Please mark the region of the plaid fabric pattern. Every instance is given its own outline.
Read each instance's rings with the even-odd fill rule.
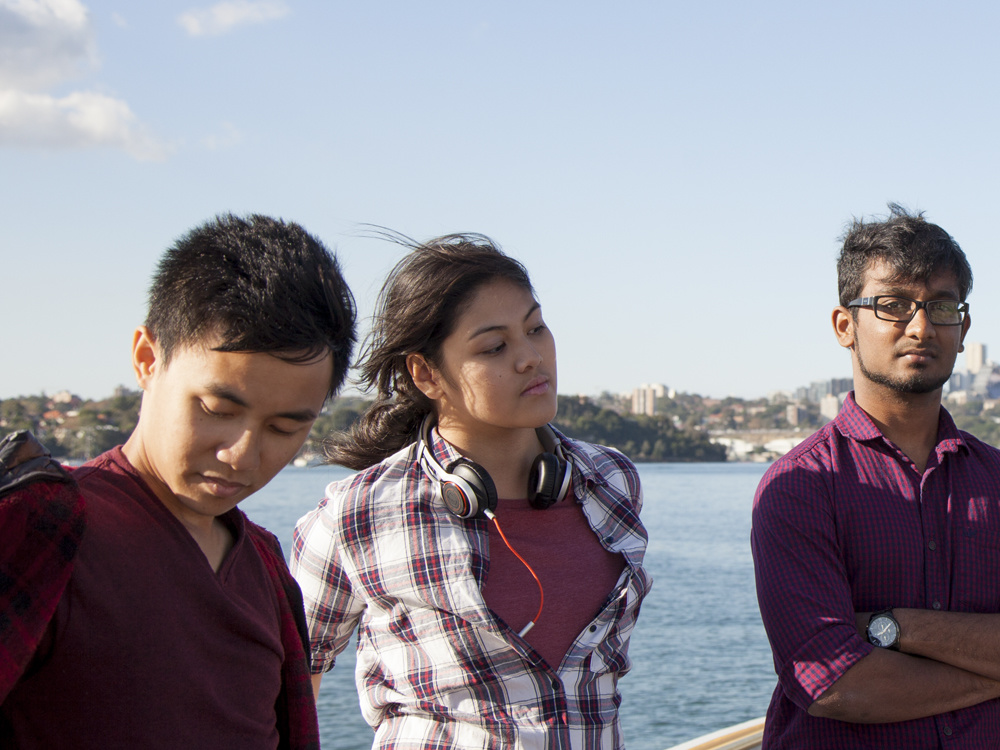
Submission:
[[[0,497],[0,704],[4,700],[28,666],[54,612],[72,572],[72,563],[84,531],[84,500],[75,486],[61,481],[35,481],[19,485],[19,489]]]
[[[521,638],[493,615],[482,600],[481,588],[489,567],[487,520],[462,521],[445,510],[434,479],[423,470],[413,445],[372,468],[329,486],[320,506],[300,521],[294,536],[292,570],[303,589],[312,639],[313,673],[329,670],[355,629],[359,629],[357,680],[364,718],[376,729],[374,748],[522,748],[623,748],[618,719],[618,679],[629,670],[628,641],[651,580],[642,563],[648,537],[639,519],[641,492],[637,471],[624,455],[608,449],[564,439],[563,447],[574,462],[573,492],[603,546],[624,556],[627,566],[597,617],[579,635],[556,672]],[[442,465],[450,465],[459,455],[435,434],[432,449]]]
[[[772,465],[761,481],[754,501],[752,543],[761,615],[771,643],[778,683],[768,712],[764,748],[1000,748],[1000,702],[994,701],[924,719],[889,724],[859,725],[808,716],[805,709],[873,648],[856,631],[854,611],[876,611],[894,606],[985,613],[1000,612],[1000,452],[956,428],[948,412],[941,408],[937,444],[922,476],[903,453],[884,437],[850,395],[837,418]]]

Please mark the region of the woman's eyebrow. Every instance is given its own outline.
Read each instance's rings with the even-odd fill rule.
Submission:
[[[473,332],[470,336],[470,340],[475,338],[485,333],[493,331],[506,329],[506,325],[487,325]],[[528,310],[523,319],[525,322],[537,310],[542,306],[536,301]]]

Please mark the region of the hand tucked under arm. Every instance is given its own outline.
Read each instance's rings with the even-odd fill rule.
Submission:
[[[853,723],[886,723],[920,718],[968,707],[1000,696],[1000,682],[937,661],[897,652],[877,649],[855,664],[809,707],[808,714]]]

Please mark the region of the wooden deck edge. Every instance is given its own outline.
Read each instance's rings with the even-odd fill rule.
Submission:
[[[760,717],[691,740],[672,747],[667,750],[754,750],[760,747],[764,726],[764,718]]]

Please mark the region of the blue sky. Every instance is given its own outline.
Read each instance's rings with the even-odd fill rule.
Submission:
[[[90,398],[106,397],[118,383],[135,387],[128,360],[132,329],[142,321],[149,276],[162,250],[187,229],[219,212],[260,212],[299,222],[335,249],[365,317],[401,248],[363,236],[365,223],[386,226],[420,239],[457,231],[485,232],[528,266],[559,349],[559,393],[623,392],[648,381],[703,395],[752,397],[850,373],[849,357],[832,335],[837,238],[852,216],[882,214],[889,199],[923,211],[957,238],[975,271],[970,339],[1000,348],[1000,258],[995,247],[1000,144],[998,6],[986,3],[617,2],[310,2],[292,0],[134,3],[69,0],[0,0],[0,251],[3,255],[0,398],[66,389]]]

